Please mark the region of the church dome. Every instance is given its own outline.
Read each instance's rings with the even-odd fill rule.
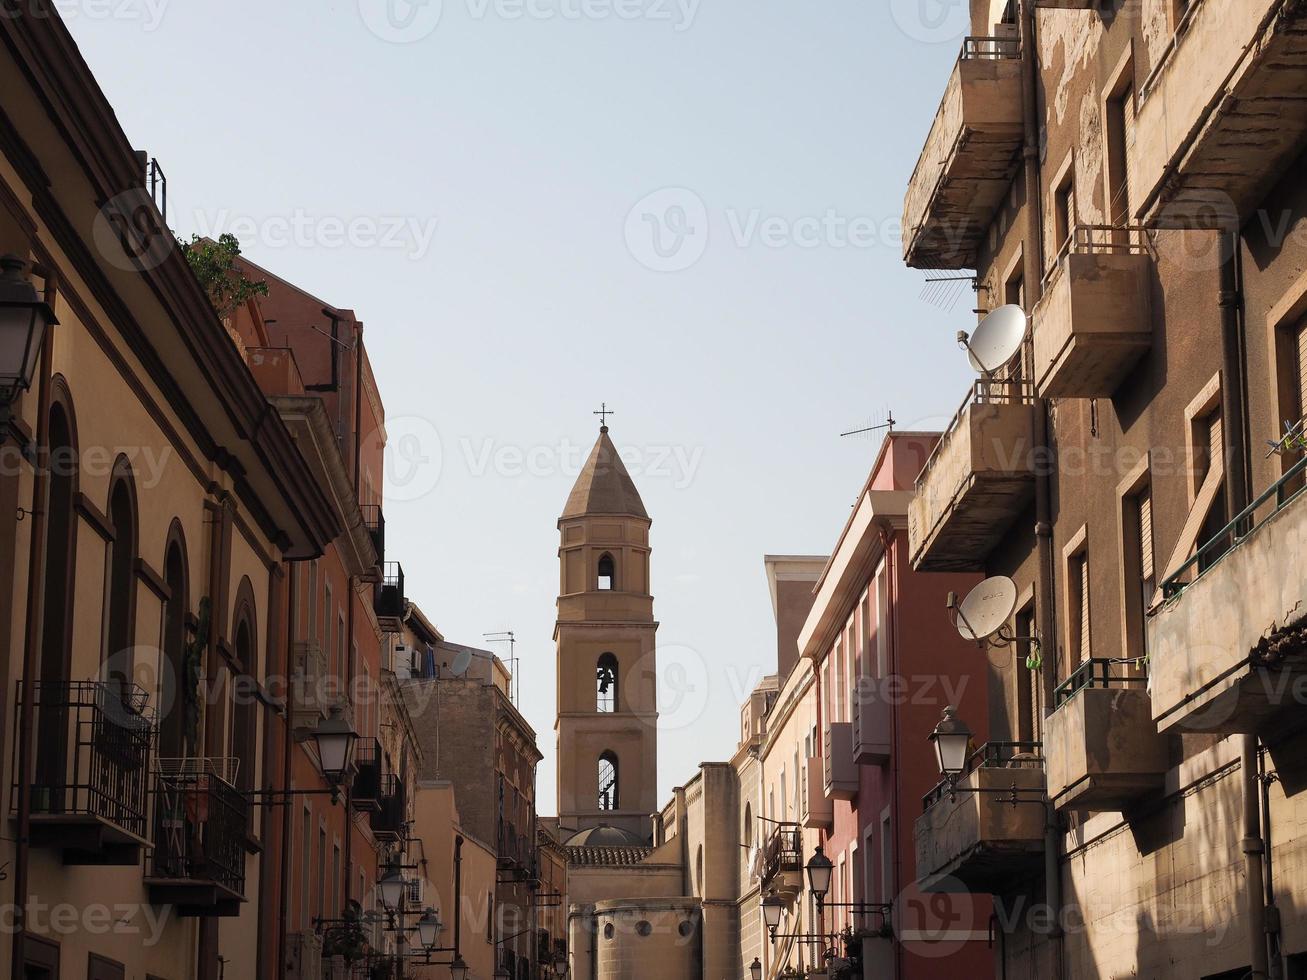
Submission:
[[[563,846],[569,847],[647,847],[647,842],[631,832],[604,824],[583,830],[569,838]]]

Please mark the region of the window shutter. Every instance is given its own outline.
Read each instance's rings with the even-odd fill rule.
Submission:
[[[1135,155],[1136,127],[1136,109],[1133,81],[1122,98],[1123,139],[1125,160],[1124,177],[1121,193],[1123,197],[1122,212],[1128,216],[1132,214],[1130,205],[1131,201]]]
[[[1223,468],[1224,454],[1224,444],[1223,421],[1220,411],[1216,411],[1210,416],[1209,469],[1216,469],[1219,465]]]
[[[1140,541],[1141,561],[1141,578],[1146,582],[1151,582],[1155,576],[1155,563],[1153,541],[1151,493],[1143,493],[1139,499]]]
[[[1092,657],[1090,634],[1090,586],[1088,557],[1087,553],[1080,558],[1080,658],[1083,663]]]
[[[1298,410],[1300,419],[1307,416],[1307,320],[1299,328],[1297,338],[1297,356],[1299,397]]]

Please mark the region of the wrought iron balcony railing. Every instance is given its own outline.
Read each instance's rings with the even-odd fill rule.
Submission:
[[[33,720],[34,741],[30,784],[34,842],[93,852],[114,844],[141,845],[148,836],[147,796],[150,755],[155,729],[146,691],[135,685],[98,681],[54,682],[37,681],[34,685]],[[18,740],[15,736],[14,775],[18,772]],[[15,716],[15,733],[18,729],[19,711]],[[21,705],[21,681],[18,701]]]
[[[402,836],[405,821],[406,807],[404,785],[396,774],[386,774],[381,777],[381,790],[377,809],[371,814],[370,823],[375,836],[396,839]]]
[[[794,873],[801,872],[803,867],[803,851],[802,828],[797,824],[789,823],[775,825],[764,846],[762,883],[765,888],[777,875],[788,872]]]
[[[237,759],[188,758],[159,760],[155,789],[155,843],[147,880],[153,894],[179,907],[182,914],[225,914],[215,909],[226,906],[230,915],[244,898],[246,839],[250,808],[249,799],[236,788]]]
[[[404,574],[402,567],[399,562],[384,562],[382,580],[376,587],[374,606],[376,614],[382,622],[383,630],[394,633],[400,629],[405,612],[405,597]]]
[[[1042,768],[1044,764],[1042,756],[1042,743],[1035,741],[991,741],[982,745],[971,754],[963,771],[958,777],[959,781],[969,774],[980,769],[1028,768]],[[923,797],[923,810],[928,810],[941,799],[949,796],[951,787],[950,780],[942,780]]]
[[[1084,662],[1061,684],[1055,690],[1055,706],[1060,706],[1084,689],[1097,688],[1112,688],[1147,689],[1147,677],[1142,674],[1128,674],[1123,672],[1122,665],[1115,661],[1099,658],[1094,658]]]
[[[385,551],[385,521],[382,507],[378,504],[365,504],[360,507],[364,525],[367,529],[375,550],[378,562],[383,564]]]
[[[360,737],[356,743],[354,757],[356,768],[352,791],[353,806],[359,810],[375,810],[379,808],[382,795],[382,760],[380,744],[376,738],[368,737]]]

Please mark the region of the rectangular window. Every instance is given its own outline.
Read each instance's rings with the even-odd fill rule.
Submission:
[[[1076,664],[1084,663],[1092,657],[1090,613],[1090,574],[1088,549],[1086,548],[1073,558],[1071,568],[1071,584],[1076,600],[1076,608],[1073,612],[1073,620],[1076,632],[1073,646]]]
[[[300,930],[305,931],[310,928],[310,897],[312,890],[310,877],[312,865],[312,814],[310,808],[305,808],[302,815],[301,845],[300,916]]]
[[[893,847],[893,836],[891,830],[891,818],[888,811],[881,816],[881,880],[880,903],[889,903],[894,901]]]
[[[324,658],[330,657],[333,643],[332,633],[333,605],[332,589],[329,583],[324,583],[323,604],[323,615],[322,619],[323,627],[321,639],[321,653]]]
[[[1120,226],[1128,225],[1131,213],[1131,169],[1135,140],[1136,101],[1133,74],[1127,74],[1121,81],[1117,90],[1106,102],[1106,144],[1109,205],[1108,211],[1112,224]]]
[[[1032,641],[1028,639],[1018,640],[1015,665],[1017,720],[1015,736],[1018,741],[1036,741],[1037,693],[1038,675],[1026,665],[1032,650]],[[1015,634],[1019,637],[1033,637],[1035,628],[1034,605],[1033,601],[1015,615]]]
[[[877,578],[876,592],[877,650],[877,677],[885,678],[888,672],[889,646],[888,578],[883,563]]]
[[[784,810],[781,819],[786,820],[790,819],[789,807],[790,803],[787,791],[787,777],[784,767],[782,767],[779,778],[780,782],[780,793]]]
[[[1075,228],[1076,213],[1074,183],[1074,166],[1068,172],[1063,182],[1054,192],[1054,229],[1057,251],[1059,255],[1068,248]]]
[[[333,672],[334,676],[343,680],[346,672],[345,653],[345,640],[346,626],[344,616],[340,615],[337,622],[336,644],[333,659]]]

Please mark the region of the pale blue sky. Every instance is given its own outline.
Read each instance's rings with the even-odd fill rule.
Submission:
[[[169,176],[170,218],[179,233],[237,231],[250,258],[364,320],[397,454],[387,509],[389,553],[404,563],[410,592],[452,640],[480,645],[482,632],[512,629],[518,634],[524,711],[541,736],[540,812],[554,808],[553,724],[557,517],[598,424],[590,413],[607,399],[615,442],[641,455],[631,468],[653,520],[653,588],[668,688],[694,690],[665,704],[659,796],[692,775],[699,760],[726,760],[736,746],[738,700],[774,663],[774,628],[762,562],[763,553],[826,553],[833,546],[879,441],[837,437],[891,407],[902,428],[940,425],[961,400],[970,373],[953,335],[973,322],[969,289],[950,310],[921,299],[923,275],[902,267],[897,235],[903,192],[964,33],[963,0],[447,0],[433,27],[434,5],[407,9],[401,0],[84,1],[59,5],[132,141],[158,158]]]

